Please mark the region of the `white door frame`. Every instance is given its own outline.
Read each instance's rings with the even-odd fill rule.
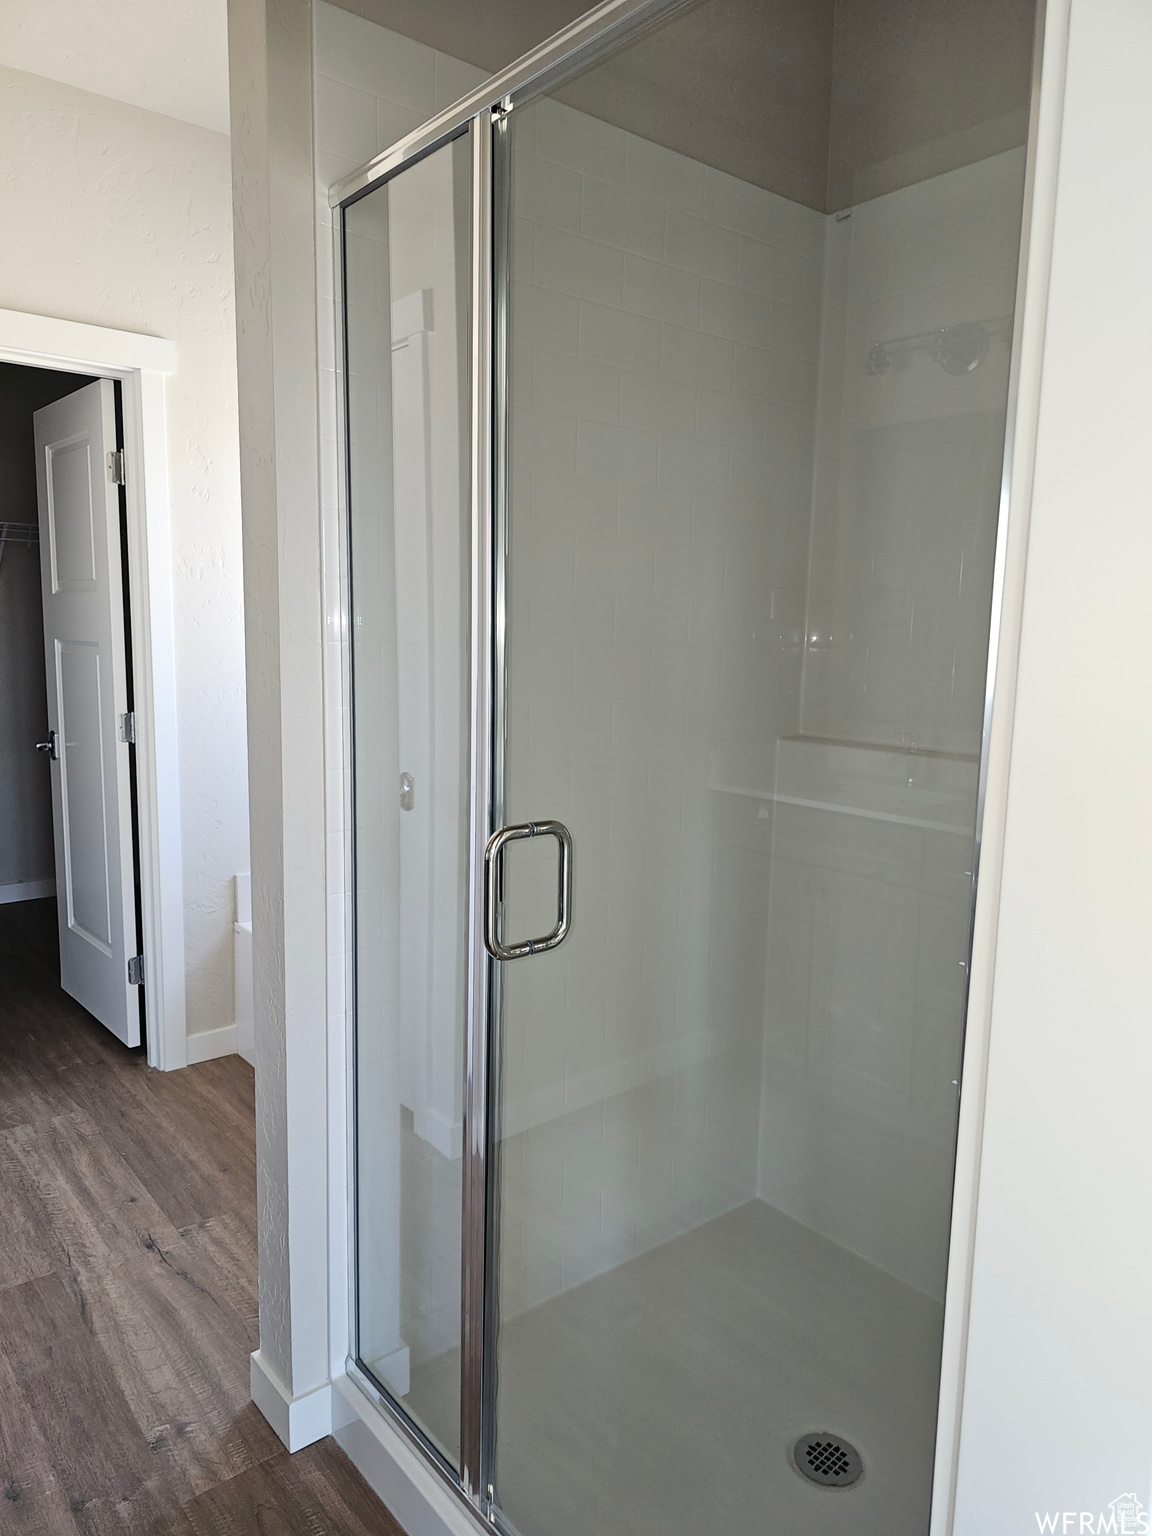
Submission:
[[[164,378],[176,370],[175,344],[170,340],[0,308],[0,361],[116,379],[122,387],[136,753],[140,877],[145,965],[147,1058],[151,1066],[167,1071],[187,1064],[182,870]]]

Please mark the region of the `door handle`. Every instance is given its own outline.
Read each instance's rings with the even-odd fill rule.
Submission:
[[[573,885],[573,841],[569,829],[558,821],[551,820],[504,827],[493,834],[485,848],[485,893],[484,938],[486,948],[494,959],[505,961],[521,958],[556,948],[567,937],[571,924]],[[511,842],[545,835],[554,837],[559,846],[557,921],[551,932],[543,937],[512,944],[504,944],[499,936],[500,884],[503,849]]]
[[[49,740],[36,744],[36,750],[41,753],[46,753],[54,761],[59,760],[58,737],[56,730],[49,730]]]

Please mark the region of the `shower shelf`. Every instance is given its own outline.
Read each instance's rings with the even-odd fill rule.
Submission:
[[[973,833],[972,825],[939,821],[826,800],[821,800],[772,791],[759,790],[727,784],[716,784],[711,787],[717,792],[802,808],[818,810],[859,818],[889,823],[924,830],[971,837]]]

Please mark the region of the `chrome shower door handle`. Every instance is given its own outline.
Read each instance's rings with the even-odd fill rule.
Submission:
[[[53,761],[59,760],[58,734],[55,730],[49,730],[49,740],[37,744],[35,749],[40,753],[45,754]]]
[[[554,949],[563,942],[571,926],[573,883],[573,841],[569,829],[560,822],[551,820],[503,827],[489,838],[484,855],[485,881],[484,942],[489,954],[497,960],[508,961]],[[546,936],[513,944],[502,943],[500,936],[500,883],[503,850],[509,842],[545,835],[554,837],[559,845],[557,920],[555,927]]]

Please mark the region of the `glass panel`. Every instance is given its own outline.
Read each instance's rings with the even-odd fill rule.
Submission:
[[[467,312],[469,241],[467,141],[457,139],[348,208],[345,218],[354,843],[358,1345],[360,1362],[405,1409],[455,1467],[458,1461],[459,1391],[461,1144],[466,933],[470,518],[467,496]]]
[[[556,93],[510,113],[509,441],[506,822],[562,820],[576,843],[573,931],[556,951],[503,964],[498,1133],[497,1498],[523,1536],[776,1531],[922,1536],[928,1527],[962,1032],[976,790],[1022,196],[1032,3],[937,5],[934,26],[899,32],[900,8],[711,1],[651,32]],[[505,941],[548,932],[555,916],[555,845],[546,838],[512,848],[505,868]],[[837,1499],[803,1474],[831,1457],[830,1482],[851,1482],[860,1456],[867,1475]],[[810,1431],[840,1438],[841,1450],[794,1450]]]

